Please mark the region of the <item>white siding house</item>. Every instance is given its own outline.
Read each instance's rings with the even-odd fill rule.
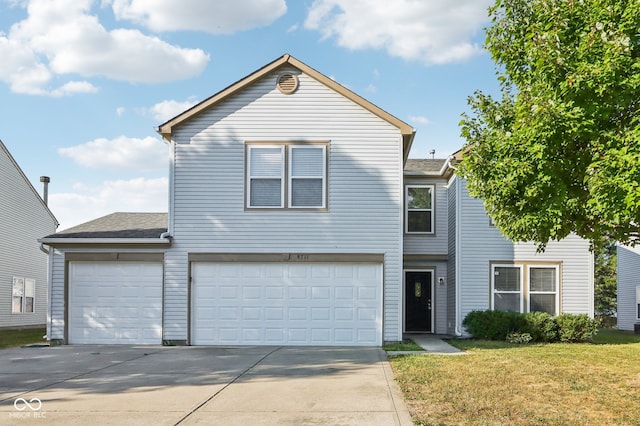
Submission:
[[[588,305],[594,280],[588,277],[590,255],[584,241],[557,243],[577,252],[569,257],[550,248],[549,254],[539,255],[529,247],[512,245],[491,228],[480,204],[466,195],[446,160],[407,160],[414,134],[410,126],[294,58],[287,54],[158,127],[158,131],[170,144],[169,215],[117,213],[41,239],[52,248],[52,341],[62,343],[132,343],[214,345],[304,345],[379,346],[385,341],[398,341],[408,332],[462,334],[461,317],[470,309],[491,307],[492,293],[490,274],[493,262],[523,264],[523,279],[540,273],[540,266],[550,266],[543,293],[523,288],[519,301],[552,304],[556,312],[592,312]],[[489,257],[478,256],[470,247],[480,241],[496,247]],[[583,285],[574,284],[575,268],[585,268]],[[473,231],[473,220],[484,217],[482,232]]]
[[[618,245],[617,250],[617,318],[618,328],[622,330],[634,331],[640,322],[640,278],[640,246],[630,247]]]
[[[56,219],[33,187],[4,144],[0,140],[0,236],[0,311],[0,328],[15,328],[37,326],[42,326],[46,324],[48,304],[47,293],[47,255],[40,250],[40,244],[37,240],[44,235],[54,232],[58,224]]]

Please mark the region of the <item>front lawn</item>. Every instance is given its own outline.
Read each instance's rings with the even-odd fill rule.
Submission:
[[[2,349],[36,343],[48,343],[43,337],[46,333],[46,328],[29,328],[31,329],[11,330],[0,330],[0,349]]]
[[[389,359],[415,423],[420,425],[465,424],[569,425],[578,424],[640,425],[640,336],[613,330],[602,330],[592,344],[561,344],[519,345],[506,343],[469,340],[454,340],[449,342],[468,353],[462,356],[414,355]]]

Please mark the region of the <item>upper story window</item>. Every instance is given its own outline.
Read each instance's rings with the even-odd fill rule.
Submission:
[[[21,277],[13,277],[12,290],[12,313],[33,313],[35,306],[35,280]]]
[[[546,312],[553,316],[559,314],[559,265],[525,265],[507,265],[493,264],[492,269],[492,299],[491,303],[492,309],[519,312]]]
[[[405,200],[406,204],[405,215],[405,233],[419,233],[432,234],[434,231],[434,185],[414,185],[405,187]]]
[[[247,145],[247,186],[246,202],[247,208],[326,208],[326,190],[327,186],[326,171],[326,144],[313,144],[303,145],[282,143],[284,144],[253,144]]]

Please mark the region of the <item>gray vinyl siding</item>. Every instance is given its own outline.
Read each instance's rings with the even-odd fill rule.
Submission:
[[[447,254],[448,228],[448,220],[447,211],[448,199],[445,179],[441,178],[422,178],[414,176],[405,176],[404,181],[404,186],[419,185],[432,185],[435,187],[434,206],[434,234],[410,234],[404,233],[404,254]],[[403,187],[403,198],[405,193]]]
[[[200,252],[329,253],[384,253],[384,340],[399,340],[402,326],[399,316],[401,304],[402,238],[402,140],[398,129],[323,85],[294,69],[289,69],[300,77],[299,89],[292,95],[283,95],[275,87],[276,73],[269,75],[183,125],[174,132],[174,158],[172,174],[173,199],[170,222],[174,244],[165,257],[165,339],[187,339],[188,279],[187,254]],[[245,142],[310,141],[328,143],[328,207],[325,211],[275,210],[245,210]]]
[[[490,309],[490,262],[507,261],[519,262],[536,261],[561,262],[561,313],[585,313],[593,317],[593,256],[589,249],[589,242],[573,235],[559,242],[550,242],[544,253],[536,253],[536,245],[528,243],[512,243],[504,238],[496,227],[491,226],[481,201],[468,195],[464,181],[460,180],[462,188],[460,203],[459,240],[459,258],[455,260],[460,263],[458,281],[460,308],[460,322],[472,310]]]
[[[64,313],[65,303],[65,281],[64,277],[65,267],[65,257],[63,252],[55,249],[50,249],[51,273],[51,313],[49,338],[52,340],[64,340],[65,317]]]
[[[57,226],[55,219],[46,207],[38,194],[3,145],[0,142],[0,233],[1,237],[0,242],[0,328],[45,325],[47,316],[47,278],[48,274],[47,255],[41,251],[37,239],[54,232]],[[12,289],[14,276],[35,279],[35,304],[33,313],[12,314]]]
[[[447,296],[446,300],[447,308],[447,334],[456,335],[456,311],[457,307],[456,300],[456,269],[457,261],[456,252],[458,233],[456,228],[457,224],[456,219],[458,199],[456,193],[459,183],[459,179],[454,176],[449,183],[447,188],[448,204],[447,216],[448,226],[448,240],[447,245],[448,251],[447,274],[448,275],[446,284]]]
[[[633,248],[624,246],[617,246],[617,320],[619,329],[633,331],[635,323],[640,323],[640,321],[637,317],[637,302],[636,287],[640,285],[640,247]]]

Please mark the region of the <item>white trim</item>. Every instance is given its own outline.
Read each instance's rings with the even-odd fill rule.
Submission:
[[[495,310],[495,301],[494,303],[496,293],[505,294],[519,294],[519,312],[524,312],[524,287],[525,283],[524,278],[524,265],[520,264],[491,264],[491,275],[490,279],[491,283],[491,298],[490,302],[491,310]],[[495,269],[499,267],[500,268],[518,268],[520,272],[519,281],[520,288],[519,291],[495,291]]]
[[[404,214],[405,218],[404,229],[405,233],[413,235],[416,234],[431,235],[435,234],[435,185],[416,185],[408,184],[404,186]],[[424,231],[409,231],[409,220],[408,195],[409,189],[414,188],[429,188],[431,197],[431,209],[411,209],[411,211],[426,212],[431,212],[430,219],[430,225],[431,231],[426,232]]]

